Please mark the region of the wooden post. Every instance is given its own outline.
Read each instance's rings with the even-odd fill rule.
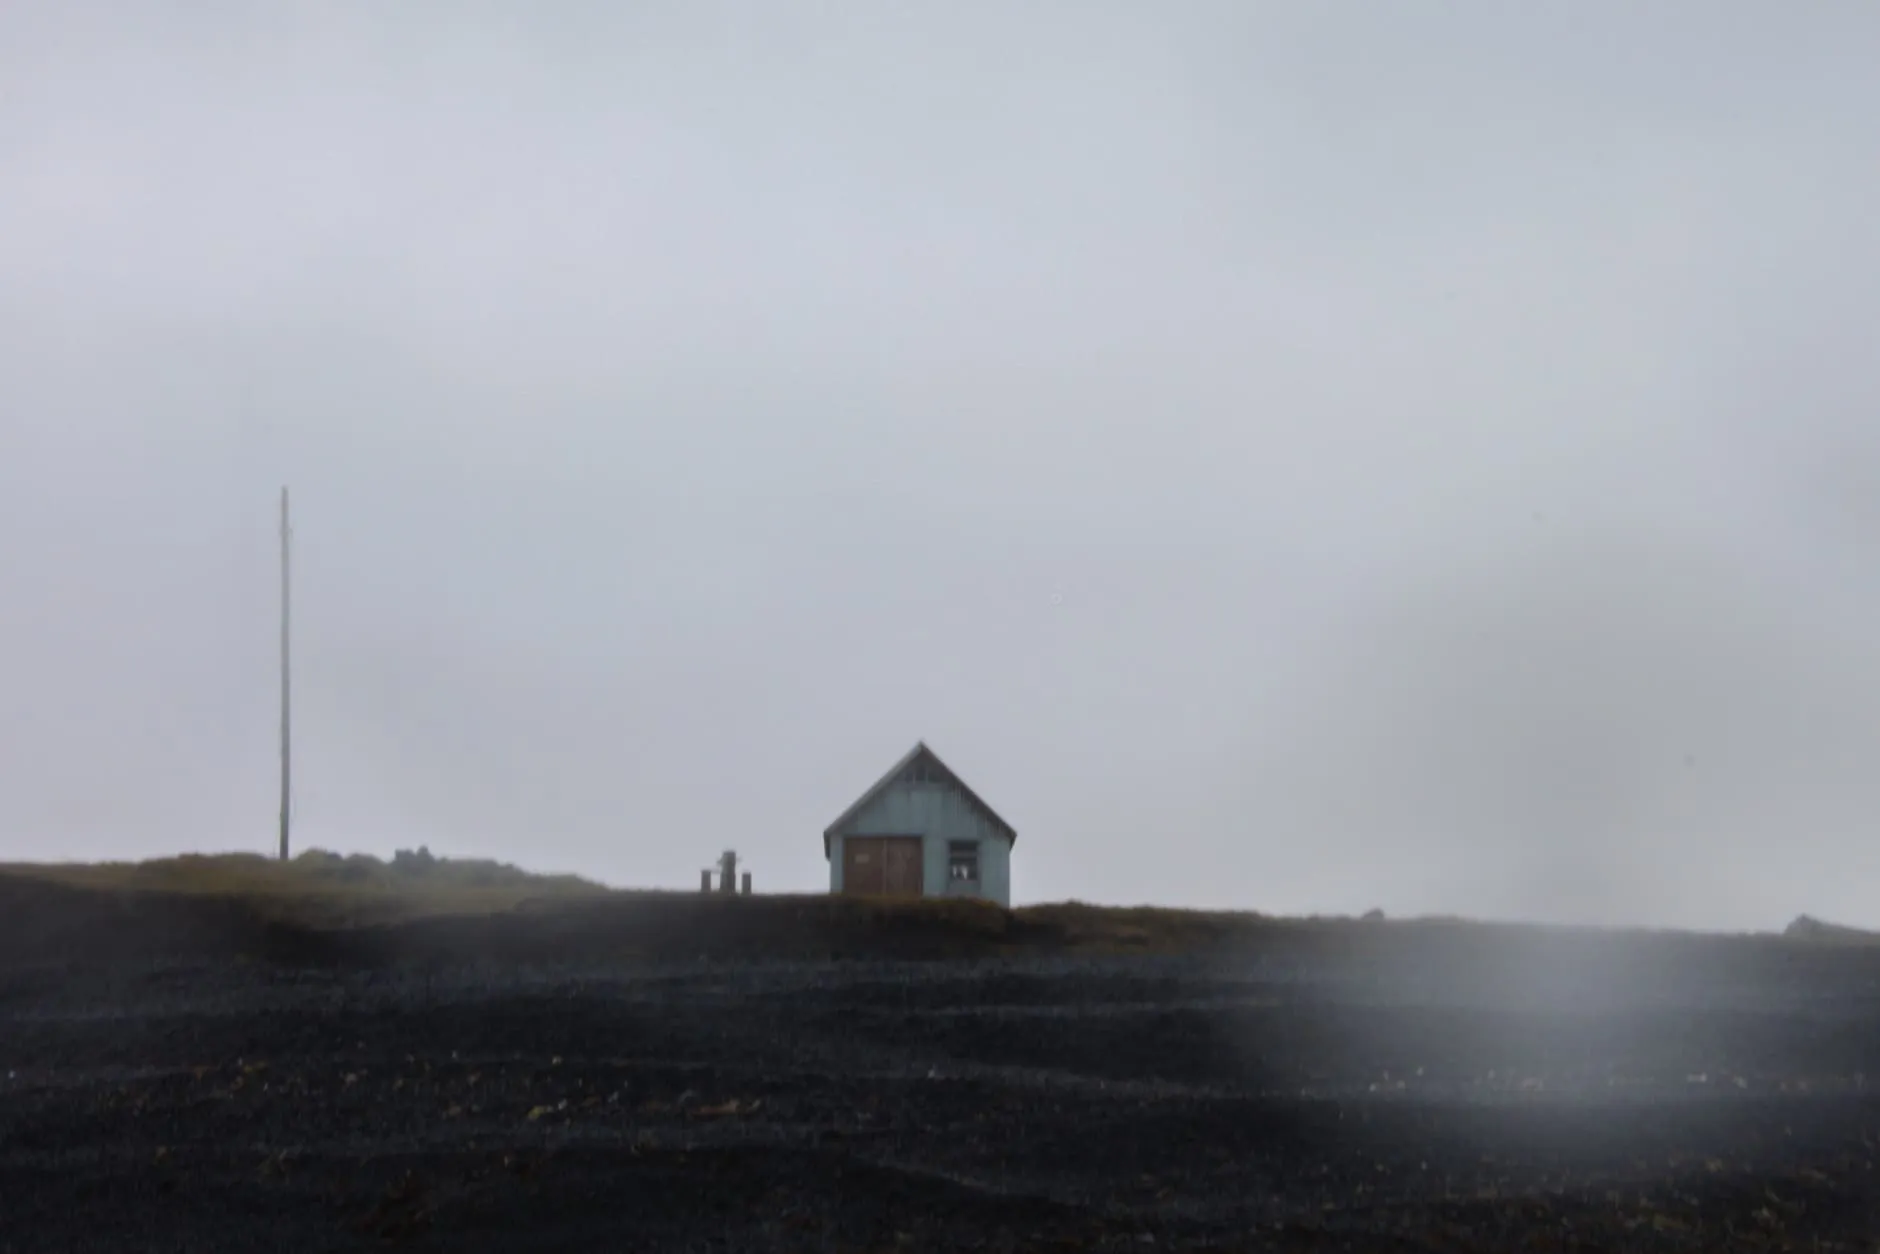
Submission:
[[[752,874],[748,871],[742,872],[741,883],[741,893],[746,896],[750,895],[752,890]]]
[[[710,894],[712,887],[711,881],[712,873],[710,869],[701,870],[701,881],[700,892]]]
[[[290,537],[288,489],[284,486],[281,492],[280,515],[281,570],[280,677],[281,688],[279,858],[286,862],[290,856],[291,777],[291,709],[290,632]]]

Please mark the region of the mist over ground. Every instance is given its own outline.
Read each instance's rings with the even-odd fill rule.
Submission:
[[[1365,910],[1729,928],[1778,927],[1796,913],[1880,925],[1872,747],[1880,730],[1880,435],[1880,242],[1880,14],[1866,6],[1465,4],[1405,13],[1223,3],[771,6],[686,2],[622,6],[234,5],[187,15],[123,3],[8,8],[0,36],[0,861],[272,848],[275,801],[275,492],[291,483],[296,509],[297,841],[381,853],[417,845],[638,885],[687,887],[722,848],[735,846],[768,892],[824,885],[820,829],[922,737],[1018,829],[1013,897],[1313,911]]]

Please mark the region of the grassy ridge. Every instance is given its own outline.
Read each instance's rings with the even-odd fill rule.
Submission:
[[[426,851],[402,852],[391,860],[313,850],[287,862],[251,854],[191,855],[133,863],[0,864],[0,959],[119,958],[157,951],[376,962],[398,955],[539,958],[582,955],[991,955],[1025,949],[1167,952],[1208,948],[1272,923],[1261,916],[1152,908],[1105,908],[1073,902],[1011,909],[966,899],[879,900],[818,894],[741,896],[613,889],[573,875],[540,875],[494,861],[433,858]]]
[[[1363,959],[1410,953],[1439,966],[1601,963],[1617,972],[1668,963],[1782,964],[1806,949],[1835,962],[1871,963],[1874,938],[1813,925],[1784,935],[1721,937],[1690,933],[1621,932],[1440,919],[1281,918],[1251,913],[1061,903],[1008,909],[959,899],[879,900],[817,894],[741,896],[616,890],[572,875],[538,875],[498,862],[431,858],[424,850],[384,860],[309,851],[287,864],[255,855],[200,855],[118,864],[0,864],[0,963],[134,960],[156,954],[370,965],[401,961],[598,961],[635,957],[968,957],[1023,953],[1306,954]]]
[[[267,918],[325,927],[366,926],[424,917],[486,915],[514,910],[527,902],[605,897],[611,891],[601,884],[572,875],[542,875],[494,861],[433,858],[426,852],[402,853],[390,862],[362,854],[344,855],[309,849],[288,862],[252,854],[189,855],[138,862],[102,863],[0,864],[0,875],[94,891],[240,899]]]
[[[309,850],[286,862],[254,854],[192,854],[140,862],[0,864],[0,877],[119,896],[209,899],[242,904],[269,921],[324,928],[369,927],[410,921],[484,917],[515,912],[562,911],[574,905],[610,906],[657,900],[681,910],[716,907],[722,899],[693,891],[620,890],[574,875],[540,874],[495,861],[439,858],[402,851],[393,860]],[[1188,948],[1220,940],[1264,918],[1251,912],[1213,912],[1155,907],[1103,907],[1073,901],[1007,910],[969,899],[894,900],[807,895],[786,897],[767,895],[738,901],[746,910],[769,915],[785,901],[793,918],[837,916],[858,926],[888,927],[909,920],[983,937],[1006,932],[1014,920],[1025,933],[1048,933],[1073,946],[1096,945],[1121,948]]]

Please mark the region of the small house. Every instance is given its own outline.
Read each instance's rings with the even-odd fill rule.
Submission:
[[[968,897],[1010,905],[1010,855],[1017,833],[923,743],[919,743],[824,831],[831,894],[898,897]]]

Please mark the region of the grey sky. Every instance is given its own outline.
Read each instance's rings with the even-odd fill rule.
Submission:
[[[674,3],[17,5],[0,23],[0,859],[271,847],[274,803],[274,493],[296,493],[299,843],[382,852],[409,845],[682,888],[726,845],[773,891],[823,885],[820,829],[918,738],[924,737],[1018,828],[1014,897],[1774,927],[1799,911],[1880,925],[1880,77],[1880,9],[1870,4]]]

